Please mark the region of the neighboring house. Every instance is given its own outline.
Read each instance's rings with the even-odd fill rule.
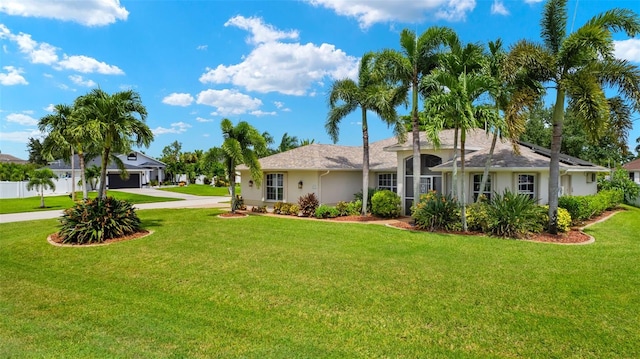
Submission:
[[[164,178],[165,164],[149,156],[139,152],[134,151],[126,155],[117,155],[122,161],[129,176],[128,179],[121,178],[120,169],[111,161],[107,167],[107,185],[109,189],[128,188],[139,188],[149,185],[149,182],[153,180],[157,181]],[[50,163],[48,167],[52,169],[60,178],[67,178],[71,177],[71,166],[68,161],[58,160]],[[86,169],[93,165],[101,167],[101,156],[92,159],[85,164]],[[74,162],[76,173],[76,177],[79,181],[80,176],[79,171],[79,161],[76,154]]]
[[[634,181],[636,183],[640,184],[640,158],[639,158],[624,165],[623,167],[629,174],[630,179]]]
[[[247,205],[271,205],[278,201],[295,203],[301,195],[311,192],[315,193],[321,203],[333,205],[339,201],[349,201],[354,198],[354,194],[362,190],[362,147],[313,144],[260,159],[263,175],[263,184],[259,189],[250,179],[250,175],[246,166],[239,166],[243,198]],[[482,192],[489,196],[494,192],[502,193],[505,189],[529,195],[541,204],[548,203],[549,163],[549,150],[521,142],[519,156],[513,153],[511,142],[497,142],[491,164],[489,183]],[[412,142],[409,135],[404,143],[398,143],[395,137],[370,143],[370,187],[395,191],[402,199],[404,212],[409,214],[411,205],[414,199],[413,188]],[[445,193],[451,192],[453,180],[453,150],[454,130],[445,130],[440,133],[440,146],[436,148],[421,134],[421,181],[420,194],[432,190]],[[568,195],[584,195],[597,193],[596,173],[610,171],[605,168],[579,159],[563,155],[560,160],[560,193]],[[465,192],[469,203],[480,193],[480,183],[492,138],[480,129],[466,133]],[[458,176],[460,176],[460,160],[458,160]]]
[[[0,163],[6,163],[21,164],[25,164],[29,162],[27,160],[23,160],[9,154],[0,154]]]

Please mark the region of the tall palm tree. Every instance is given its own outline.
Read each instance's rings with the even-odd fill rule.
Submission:
[[[410,94],[411,117],[413,160],[413,185],[414,201],[418,201],[420,185],[420,171],[421,161],[419,133],[420,129],[420,120],[418,108],[419,96],[419,85],[423,77],[431,72],[438,64],[445,45],[449,42],[451,38],[456,36],[454,31],[450,28],[433,26],[417,37],[415,32],[404,28],[400,35],[400,51],[390,49],[382,51],[378,57],[378,65],[391,81],[396,82],[403,91],[405,100]]]
[[[298,138],[295,136],[291,136],[286,132],[285,132],[282,137],[280,143],[278,147],[278,152],[284,152],[298,147],[299,146],[298,142]]]
[[[516,43],[510,52],[508,64],[512,68],[509,72],[514,73],[520,68],[527,68],[534,77],[555,90],[555,103],[553,108],[549,184],[549,233],[557,234],[557,215],[560,177],[559,168],[559,157],[562,144],[565,103],[568,97],[568,105],[584,122],[585,128],[592,134],[597,134],[602,126],[609,118],[609,105],[603,89],[618,90],[622,97],[631,102],[636,110],[640,110],[640,71],[638,67],[614,57],[614,50],[612,32],[623,31],[630,37],[640,33],[640,19],[636,13],[627,9],[611,9],[595,16],[574,32],[567,33],[567,0],[547,0],[542,14],[541,27],[542,45],[523,40]]]
[[[369,138],[367,116],[368,111],[374,112],[388,125],[394,127],[394,134],[400,139],[404,139],[404,127],[398,118],[395,108],[405,100],[403,90],[393,86],[381,76],[374,71],[375,54],[370,52],[364,55],[360,62],[358,74],[358,82],[348,78],[335,81],[331,86],[328,99],[330,109],[325,125],[325,129],[335,143],[339,137],[339,125],[342,119],[359,108],[361,112],[363,151],[362,190],[363,188],[362,214],[367,215],[367,196],[369,185]]]
[[[56,186],[53,180],[59,178],[48,168],[41,168],[43,169],[36,170],[31,173],[29,180],[27,184],[27,189],[30,190],[34,188],[40,193],[41,201],[40,208],[45,208],[44,195],[44,190],[49,188],[55,191]]]
[[[249,169],[253,181],[259,188],[262,180],[262,173],[259,161],[258,153],[263,153],[266,148],[266,144],[265,139],[259,131],[245,121],[240,121],[235,127],[230,120],[225,118],[221,123],[221,128],[224,141],[221,147],[224,154],[224,158],[229,179],[230,191],[232,200],[231,211],[235,213],[238,203],[235,193],[235,182],[236,166],[242,164],[246,165]]]
[[[477,102],[482,96],[492,91],[497,87],[494,79],[482,71],[485,59],[482,46],[475,44],[462,45],[459,41],[451,41],[451,51],[443,56],[440,66],[425,78],[424,86],[438,92],[434,93],[425,100],[425,108],[433,119],[432,124],[436,127],[434,131],[428,131],[434,144],[438,142],[437,134],[441,128],[449,124],[458,130],[460,139],[461,183],[459,187],[461,191],[460,199],[461,209],[461,218],[463,230],[467,230],[466,218],[465,169],[466,135],[469,130],[476,128],[485,121],[495,121],[495,111],[488,105],[481,105]],[[458,186],[454,181],[453,186]]]
[[[111,95],[100,89],[94,89],[89,93],[76,99],[80,113],[88,119],[88,127],[98,136],[97,141],[101,149],[101,171],[98,198],[102,199],[106,198],[106,171],[112,152],[126,153],[130,151],[133,144],[137,146],[148,146],[154,138],[153,134],[145,122],[147,111],[138,93],[131,90],[117,92]]]

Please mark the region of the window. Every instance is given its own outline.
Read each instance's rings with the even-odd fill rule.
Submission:
[[[280,173],[275,173],[271,174],[266,174],[266,200],[271,201],[283,201],[284,195],[284,174]]]
[[[486,185],[485,183],[484,191],[481,192],[480,189],[481,184],[483,175],[481,174],[473,174],[473,185],[472,189],[473,201],[475,202],[480,194],[484,194],[488,200],[490,200],[492,191],[491,192],[492,184],[491,180],[491,175],[488,175]]]
[[[530,198],[535,199],[535,176],[527,174],[519,174],[517,178],[518,178],[518,193],[528,195]]]
[[[378,183],[377,188],[380,190],[389,190],[395,193],[397,193],[397,175],[394,173],[387,173],[383,174],[378,174]]]

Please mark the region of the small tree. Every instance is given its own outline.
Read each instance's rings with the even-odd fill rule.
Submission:
[[[48,168],[41,168],[43,169],[36,170],[32,172],[28,183],[27,184],[27,189],[31,190],[35,188],[40,194],[41,200],[40,208],[45,208],[44,195],[44,189],[50,189],[55,190],[55,184],[52,180],[59,178]]]

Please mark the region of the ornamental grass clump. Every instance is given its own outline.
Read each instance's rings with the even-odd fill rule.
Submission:
[[[456,199],[449,195],[444,195],[433,191],[421,196],[419,201],[412,209],[412,217],[417,228],[431,231],[438,230],[458,230],[461,228],[460,213],[460,207]]]
[[[533,199],[527,195],[514,193],[506,189],[502,195],[495,193],[490,200],[486,209],[488,217],[487,230],[488,233],[496,236],[512,238],[525,238],[530,232],[537,233],[541,232],[543,228],[540,221],[541,212]]]
[[[133,204],[127,201],[116,199],[112,197],[107,197],[104,199],[91,199],[81,203],[76,204],[75,206],[65,210],[61,219],[61,228],[58,234],[64,243],[73,244],[82,244],[101,243],[109,239],[121,237],[139,232],[141,228],[141,222],[134,210]]]

